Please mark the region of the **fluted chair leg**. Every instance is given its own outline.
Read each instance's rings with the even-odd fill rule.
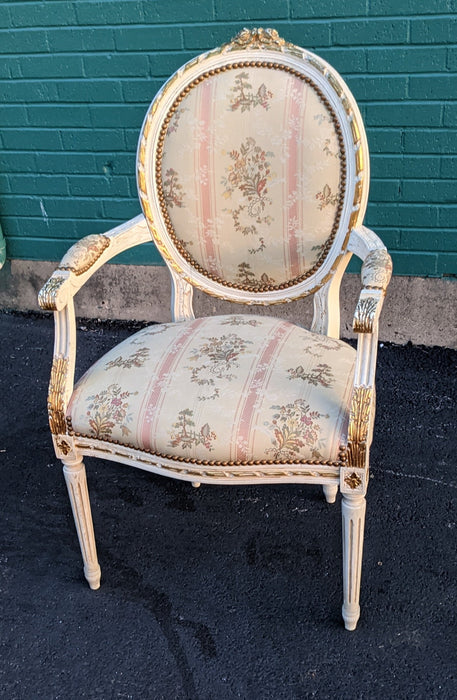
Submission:
[[[360,607],[359,602],[363,545],[366,502],[364,495],[358,495],[343,494],[342,503],[343,557],[343,601],[342,614],[346,629],[355,630],[360,614]]]
[[[336,498],[338,490],[338,485],[331,484],[329,485],[323,485],[323,490],[327,503],[334,503],[336,500]]]
[[[63,472],[67,486],[79,541],[84,565],[84,574],[92,590],[98,589],[100,585],[101,572],[97,557],[93,525],[87,485],[85,467],[81,459],[70,462],[64,462]]]

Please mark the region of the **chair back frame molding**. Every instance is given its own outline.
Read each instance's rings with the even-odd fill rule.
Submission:
[[[287,302],[315,293],[334,278],[339,266],[345,268],[351,257],[346,255],[351,231],[362,223],[367,204],[369,185],[369,157],[367,139],[358,107],[346,84],[330,65],[310,52],[283,42],[277,35],[271,41],[271,30],[244,30],[239,34],[246,37],[246,43],[240,43],[238,38],[214,51],[203,54],[187,63],[173,75],[155,97],[148,110],[142,126],[137,155],[137,182],[143,212],[154,240],[168,266],[174,273],[175,297],[179,298],[185,288],[176,283],[179,278],[210,295],[234,302],[251,305],[269,305]],[[171,236],[161,207],[156,175],[160,167],[160,149],[164,139],[164,131],[170,111],[198,83],[219,73],[244,66],[265,67],[300,75],[317,87],[334,112],[344,151],[344,196],[338,228],[325,258],[314,272],[301,281],[266,291],[250,291],[213,279],[184,257]]]

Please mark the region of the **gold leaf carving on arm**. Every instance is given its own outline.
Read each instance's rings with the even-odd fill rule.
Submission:
[[[353,322],[353,330],[357,333],[372,333],[374,328],[374,322],[377,306],[379,302],[379,299],[372,297],[366,297],[359,300],[355,312]]]
[[[54,356],[52,365],[48,396],[48,414],[51,433],[55,435],[66,433],[66,424],[64,410],[64,389],[68,368],[68,359],[61,356]]]
[[[348,465],[355,467],[364,468],[365,466],[367,446],[369,422],[371,407],[373,390],[369,387],[359,386],[354,389],[352,395],[349,419],[348,434],[348,445],[347,449]]]

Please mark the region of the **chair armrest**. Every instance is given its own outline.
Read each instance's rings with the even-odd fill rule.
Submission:
[[[118,254],[132,247],[152,240],[144,215],[140,215],[103,234],[92,234],[83,238],[72,246],[63,257],[59,265],[40,291],[38,298],[40,307],[44,310],[60,311],[94,273],[98,269],[109,260]]]
[[[349,249],[363,260],[361,275],[362,287],[354,314],[353,329],[358,334],[357,353],[349,416],[347,454],[347,466],[341,472],[341,489],[343,493],[365,493],[367,486],[367,471],[375,410],[375,378],[378,332],[378,322],[386,291],[392,275],[392,262],[390,256],[382,242],[372,231],[363,226],[352,231],[349,245]]]

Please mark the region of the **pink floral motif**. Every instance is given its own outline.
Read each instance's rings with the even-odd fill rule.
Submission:
[[[254,108],[259,105],[268,111],[270,105],[268,101],[274,94],[267,89],[264,83],[261,84],[256,93],[253,92],[252,84],[249,81],[249,74],[246,72],[242,72],[235,77],[235,85],[229,91],[234,94],[230,102],[232,111],[236,111],[240,107],[241,112],[250,111],[251,107]]]
[[[275,460],[291,460],[296,458],[302,448],[307,447],[311,449],[313,459],[323,459],[319,450],[321,426],[318,421],[321,417],[329,418],[316,411],[311,411],[309,405],[302,399],[298,399],[286,405],[275,405],[270,408],[275,411],[270,422],[265,422],[265,426],[273,432],[272,441],[273,447],[266,450],[266,454],[272,454]]]
[[[129,356],[124,359],[122,355],[108,362],[105,366],[105,371],[112,368],[117,367],[130,368],[135,367],[139,367],[143,366],[145,361],[148,359],[150,352],[148,348],[144,347],[136,350],[133,354]]]
[[[329,365],[324,363],[320,363],[314,368],[306,372],[302,365],[295,368],[291,368],[286,371],[289,373],[289,379],[300,379],[309,383],[315,386],[321,385],[321,387],[329,388],[334,380],[334,376]]]
[[[323,210],[326,206],[330,205],[335,206],[337,203],[339,198],[338,193],[333,195],[330,187],[327,183],[323,188],[323,190],[315,195],[315,197],[319,202],[318,206],[319,210]]]
[[[175,206],[179,208],[184,207],[183,198],[183,187],[179,184],[177,171],[170,167],[165,174],[165,179],[163,183],[163,189],[166,206],[171,207]]]
[[[238,150],[234,149],[228,154],[233,163],[226,168],[226,177],[221,178],[225,189],[223,195],[227,200],[237,189],[242,195],[244,202],[230,212],[232,216],[235,230],[246,236],[251,235],[258,236],[256,224],[271,225],[273,218],[264,212],[267,205],[271,205],[272,201],[268,195],[268,183],[272,178],[269,159],[275,156],[272,152],[263,150],[252,137],[247,137]],[[255,253],[265,249],[264,237],[259,236],[259,243],[258,247],[249,249],[249,253]],[[241,222],[240,217],[245,212],[252,219],[252,223],[246,225]]]
[[[207,386],[214,387],[213,393],[208,396],[199,396],[199,400],[213,399],[219,396],[219,389],[215,384],[217,380],[223,379],[226,381],[230,381],[236,377],[231,371],[239,366],[238,361],[239,356],[244,353],[249,345],[252,345],[252,341],[246,340],[233,333],[217,337],[206,338],[208,342],[204,343],[198,348],[194,349],[189,359],[194,362],[206,358],[208,362],[193,368],[187,368],[192,370],[191,377],[191,381],[200,386]]]
[[[120,428],[123,436],[127,436],[131,431],[126,424],[132,421],[132,416],[128,412],[129,404],[127,400],[129,396],[139,393],[135,392],[122,391],[122,388],[117,384],[112,384],[97,394],[87,397],[87,401],[91,402],[88,406],[87,415],[89,419],[89,423],[94,437],[101,439],[108,439],[112,434],[113,429],[117,424]]]
[[[228,174],[223,183],[226,188],[223,196],[230,197],[235,190],[239,189],[248,202],[248,211],[251,216],[256,217],[264,210],[266,204],[271,202],[268,196],[267,182],[271,179],[270,163],[267,159],[275,156],[272,152],[262,150],[260,146],[256,146],[255,138],[249,137],[241,144],[239,151],[235,149],[231,151],[229,155],[234,164],[225,169]]]
[[[189,449],[193,446],[203,445],[209,451],[213,451],[212,443],[216,438],[216,434],[211,429],[208,423],[204,424],[199,431],[194,430],[195,424],[193,420],[193,411],[187,408],[179,411],[177,420],[173,425],[174,431],[171,432],[169,446],[174,447],[180,447],[183,449]]]

